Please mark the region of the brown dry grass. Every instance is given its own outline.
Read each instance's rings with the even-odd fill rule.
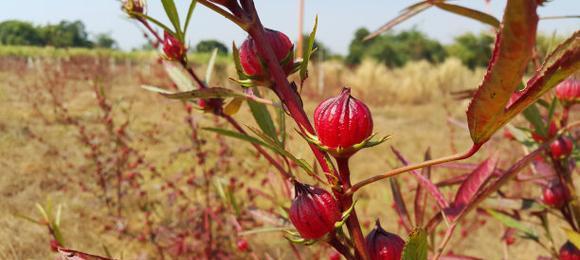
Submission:
[[[84,160],[66,127],[43,124],[31,108],[26,86],[36,84],[38,93],[44,90],[38,82],[39,72],[21,60],[3,58],[0,69],[0,230],[0,259],[48,259],[52,257],[48,249],[46,229],[18,218],[14,214],[36,215],[34,204],[49,199],[65,206],[63,221],[64,234],[71,247],[93,252],[102,252],[102,245],[106,245],[115,253],[125,255],[125,259],[135,259],[140,245],[121,243],[115,236],[102,233],[96,220],[87,218],[102,204],[93,197],[72,188],[62,192],[61,169],[66,169],[49,148],[30,139],[30,130],[49,139],[74,160]],[[311,113],[317,101],[335,93],[344,84],[353,88],[353,94],[369,103],[374,116],[376,131],[383,134],[392,134],[393,138],[388,143],[356,155],[352,160],[355,181],[381,172],[395,164],[389,145],[397,147],[412,161],[420,160],[424,150],[430,147],[434,158],[466,149],[470,143],[467,130],[446,122],[450,116],[463,122],[466,103],[452,100],[449,95],[451,91],[474,87],[480,80],[483,71],[470,71],[455,60],[449,60],[442,64],[412,63],[400,69],[390,70],[371,61],[366,61],[359,67],[351,70],[336,62],[322,63],[324,88],[319,85],[320,71],[314,70],[305,89],[307,111]],[[167,100],[139,89],[140,82],[159,83],[151,66],[119,66],[114,71],[110,92],[119,107],[126,107],[136,123],[132,131],[139,133],[155,125],[164,138],[149,147],[147,157],[163,160],[183,139],[181,125],[182,116],[179,103]],[[455,252],[490,259],[501,259],[504,253],[500,237],[504,229],[496,221],[488,220],[487,224],[466,238],[456,235],[449,247]],[[381,182],[363,189],[358,197],[361,220],[368,225],[376,218],[381,218],[384,227],[393,232],[404,233],[397,224],[397,218],[390,206],[392,202],[387,182]],[[94,112],[91,93],[83,79],[64,79],[73,94],[64,98],[74,114],[91,117]],[[509,250],[510,259],[534,259],[543,252],[537,245],[520,240]],[[251,238],[253,245],[261,245],[271,251],[286,251],[286,243],[280,238],[268,241],[259,236]],[[308,151],[300,140],[294,139],[289,148],[298,155],[308,156]],[[220,65],[216,78],[234,74],[232,66]],[[249,146],[235,141],[235,156],[243,156]],[[481,159],[499,144],[493,140],[476,158]],[[265,167],[263,161],[257,162],[246,161],[247,167]],[[247,108],[243,107],[238,117],[244,120],[249,119]],[[233,86],[230,82],[216,80],[216,85]],[[400,181],[414,183],[410,177],[401,177]],[[212,125],[211,121],[203,120],[201,125]],[[278,256],[291,259],[291,255],[284,253]],[[509,156],[503,159],[506,164],[510,161]],[[81,178],[84,173],[78,172],[76,177]],[[558,242],[563,240],[558,230]],[[203,75],[203,67],[199,72]]]

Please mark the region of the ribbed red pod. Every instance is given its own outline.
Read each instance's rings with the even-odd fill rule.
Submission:
[[[330,98],[321,103],[315,110],[314,115],[314,124],[319,141],[324,145],[332,149],[353,147],[353,145],[361,143],[371,135],[373,130],[373,122],[370,110],[364,103],[351,96],[349,88],[343,88],[342,92],[338,96]]]
[[[570,78],[560,83],[556,88],[556,97],[560,100],[566,102],[572,102],[579,101],[580,99],[580,80],[572,78]]]
[[[565,204],[569,197],[569,193],[567,188],[558,181],[552,183],[547,187],[543,190],[543,194],[542,199],[545,204],[552,207],[557,208],[561,208]]]
[[[559,253],[559,259],[562,260],[580,260],[580,251],[574,244],[569,241],[568,241],[560,248]]]
[[[550,144],[550,150],[553,157],[558,159],[563,158],[569,156],[572,152],[574,144],[572,140],[570,138],[563,136],[565,137],[561,137],[554,141]]]
[[[296,182],[295,185],[295,191],[296,195],[292,203],[289,213],[290,220],[303,238],[310,239],[317,239],[323,236],[334,228],[334,224],[341,219],[341,213],[333,196],[328,192],[320,188],[314,187]]]
[[[365,247],[368,253],[371,260],[400,260],[402,255],[405,244],[404,240],[397,235],[386,231],[381,227],[379,221],[377,220],[375,228],[368,234],[366,238]]]
[[[266,76],[262,64],[254,39],[249,36],[242,44],[239,51],[240,61],[245,73],[250,76],[257,76],[255,77]],[[265,34],[266,38],[271,46],[278,61],[281,62],[292,52],[293,45],[289,38],[284,33],[269,29],[265,29],[266,33]],[[292,70],[293,62],[291,59],[287,64],[284,65],[284,70],[288,73]]]
[[[163,50],[166,56],[171,60],[181,60],[183,59],[185,54],[186,54],[186,49],[183,43],[176,38],[171,34],[166,31],[164,33]]]

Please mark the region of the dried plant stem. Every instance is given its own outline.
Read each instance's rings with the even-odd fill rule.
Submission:
[[[449,156],[431,160],[425,161],[424,162],[395,169],[394,169],[383,174],[377,175],[357,183],[350,188],[347,192],[347,194],[351,194],[357,191],[361,188],[367,185],[381,180],[387,178],[391,177],[410,171],[431,166],[445,163],[455,161],[462,160],[468,158],[472,156],[480,149],[482,144],[474,144],[471,149],[466,152],[461,154],[457,154]]]

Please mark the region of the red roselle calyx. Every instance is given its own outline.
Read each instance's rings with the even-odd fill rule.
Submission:
[[[559,159],[564,158],[570,155],[572,152],[574,144],[572,140],[568,137],[563,136],[553,141],[550,145],[550,149],[551,153],[554,158]]]
[[[379,221],[377,220],[375,228],[368,234],[366,238],[365,247],[368,253],[371,260],[400,260],[405,243],[403,239],[398,236],[398,235],[390,233],[384,230],[380,225]]]
[[[545,204],[552,207],[556,208],[560,208],[564,206],[569,197],[569,192],[565,185],[564,185],[558,181],[552,183],[547,187],[543,191],[543,195],[542,199]]]
[[[265,79],[268,73],[264,68],[262,59],[258,53],[257,47],[254,39],[249,36],[242,44],[239,51],[240,60],[243,70],[248,76]],[[287,36],[281,32],[269,29],[265,29],[265,36],[272,48],[277,59],[281,64],[287,74],[290,73],[293,67],[293,44]]]
[[[580,80],[572,78],[570,78],[560,83],[556,88],[556,97],[561,101],[565,103],[572,103],[580,101]]]
[[[315,110],[314,115],[314,124],[319,142],[329,150],[335,157],[348,157],[358,150],[352,146],[362,143],[371,136],[373,129],[373,122],[370,110],[364,103],[351,96],[349,88],[343,88],[341,94],[335,97],[330,98],[321,103]]]
[[[574,244],[569,241],[568,241],[560,248],[559,255],[559,259],[562,260],[580,260],[580,251]]]
[[[341,219],[341,213],[333,196],[328,192],[320,188],[311,186],[297,182],[295,182],[295,191],[296,195],[292,203],[289,213],[290,220],[302,237],[308,239],[316,239],[320,238],[332,230],[333,230],[335,223]]]
[[[180,61],[184,60],[184,59],[186,52],[186,48],[184,44],[172,34],[166,31],[164,33],[163,50],[166,56],[169,60],[175,60]]]

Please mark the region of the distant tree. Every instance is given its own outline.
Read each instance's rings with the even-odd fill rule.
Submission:
[[[466,33],[455,38],[455,42],[447,47],[447,51],[451,57],[452,56],[459,58],[462,62],[465,65],[472,69],[476,67],[486,67],[492,53],[492,46],[494,41],[493,37],[487,34],[481,33],[478,35],[471,33]]]
[[[349,46],[349,52],[345,60],[346,64],[358,64],[362,61],[365,51],[376,39],[376,38],[369,41],[364,41],[362,40],[371,33],[365,28],[359,28],[355,33],[354,38],[351,42]]]
[[[45,41],[45,44],[49,46],[60,47],[87,47],[89,48],[94,46],[94,43],[89,40],[84,24],[80,21],[68,22],[70,21],[63,21],[58,24],[54,25],[50,25],[50,24],[40,28],[40,34]]]
[[[219,54],[228,54],[228,50],[227,46],[220,42],[216,40],[202,40],[196,45],[195,50],[198,52],[204,53],[211,52],[215,49],[217,48]]]
[[[346,62],[350,64],[359,64],[364,57],[371,57],[391,67],[396,67],[403,66],[407,61],[414,60],[425,60],[435,63],[443,61],[446,56],[446,50],[438,41],[431,39],[425,34],[415,29],[404,31],[397,33],[390,32],[367,41],[362,40],[371,33],[362,27],[355,32],[355,36],[350,45]]]
[[[44,44],[43,40],[37,29],[31,23],[27,22],[19,21],[15,20],[11,20],[0,23],[0,45],[28,45],[39,46]]]
[[[94,43],[95,47],[101,48],[112,49],[116,49],[118,48],[118,44],[117,43],[110,35],[105,33],[101,33],[96,35]]]

